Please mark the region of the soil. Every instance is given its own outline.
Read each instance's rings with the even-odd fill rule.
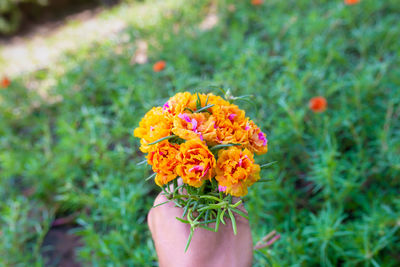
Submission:
[[[18,8],[21,13],[21,19],[19,27],[17,31],[11,34],[5,35],[0,33],[0,41],[6,41],[15,37],[29,36],[36,33],[35,32],[39,29],[43,28],[43,26],[54,28],[63,24],[69,16],[86,10],[90,10],[98,8],[111,6],[117,4],[119,0],[48,0],[47,5],[43,6],[30,2],[20,3]]]
[[[89,9],[87,5],[81,5],[82,10],[75,7],[71,10],[58,14],[55,10],[53,15],[43,13],[43,18],[24,26],[20,33],[12,36],[0,38],[0,77],[5,76],[12,80],[13,78],[25,73],[29,73],[50,67],[54,67],[59,57],[69,51],[73,51],[83,46],[106,39],[112,38],[124,29],[126,23],[118,17],[110,18],[104,18],[100,15],[107,10],[102,6],[93,6]],[[71,26],[71,22],[79,27]],[[77,13],[70,13],[75,10]]]
[[[77,260],[76,253],[76,249],[83,245],[79,237],[72,233],[73,226],[58,226],[56,227],[52,227],[46,235],[43,242],[42,249],[42,255],[45,260],[45,266],[70,267],[80,267],[83,265]]]

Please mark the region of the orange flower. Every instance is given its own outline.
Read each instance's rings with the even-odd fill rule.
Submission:
[[[359,0],[344,0],[344,3],[347,5],[354,5],[359,3],[361,1]]]
[[[241,110],[235,105],[229,103],[229,106],[223,106],[217,105],[213,111],[213,115],[216,119],[215,129],[216,127],[216,136],[215,143],[219,144],[238,143],[244,144],[248,143],[245,129],[245,111]]]
[[[208,114],[202,113],[182,113],[177,115],[173,121],[174,126],[172,130],[173,133],[183,139],[188,140],[193,139],[200,138],[201,141],[206,140],[214,140],[216,135],[214,126],[215,122],[214,118]]]
[[[200,102],[201,106],[203,107],[207,105],[214,104],[214,106],[209,109],[207,109],[213,113],[218,106],[230,106],[231,104],[227,101],[222,98],[222,97],[214,95],[210,93],[211,94],[199,94]],[[191,109],[195,111],[196,109],[198,99],[197,94],[193,94],[195,95],[192,95],[191,100],[188,106]]]
[[[149,152],[150,148],[149,143],[156,141],[171,134],[172,125],[172,121],[170,117],[166,116],[165,115],[161,107],[154,107],[148,112],[146,114],[139,123],[139,127],[134,130],[134,136],[141,138],[141,145],[140,150],[143,152]]]
[[[154,145],[153,146],[147,157],[149,163],[152,167],[153,171],[157,173],[155,179],[156,185],[162,186],[166,184],[176,178],[177,176],[175,169],[178,163],[176,157],[179,152],[179,145],[175,144],[172,144],[167,141],[163,141]]]
[[[210,93],[211,94],[204,95],[204,96],[206,100],[208,96],[208,104],[213,104],[223,106],[227,106],[231,105],[230,103],[221,97]]]
[[[11,83],[9,79],[8,78],[4,76],[2,80],[1,81],[1,87],[3,88],[7,88],[10,84]]]
[[[236,147],[231,147],[225,150],[220,150],[218,154],[218,159],[216,169],[216,179],[218,182],[220,190],[225,191],[233,196],[240,197],[246,195],[248,191],[247,188],[260,179],[259,173],[260,171],[260,166],[254,163],[253,154],[247,149],[242,150]]]
[[[257,6],[258,6],[263,4],[263,0],[252,0],[251,3],[252,5]]]
[[[219,121],[216,126],[216,136],[215,143],[218,144],[224,144],[235,143],[246,144],[248,143],[248,139],[246,133],[246,132],[243,128],[240,122],[233,122],[233,123],[229,120],[225,120],[223,121]]]
[[[259,155],[264,154],[268,152],[268,141],[265,134],[261,130],[253,121],[250,120],[246,122],[245,130],[247,131],[248,142],[247,147],[250,151],[255,153]]]
[[[178,115],[174,119],[174,124],[173,133],[186,140],[197,138],[207,141],[208,144],[213,145],[223,143],[235,142],[245,143],[246,135],[244,129],[240,124],[244,122],[245,113],[236,106],[231,104],[220,97],[212,94],[208,94],[190,95],[189,93],[181,94],[180,97],[176,97],[172,98],[164,105],[164,109],[174,115]],[[203,107],[207,105],[215,105],[205,111],[200,113],[189,113],[185,108],[196,111],[198,99],[200,99],[200,105]],[[180,102],[176,100],[181,99]]]
[[[188,92],[183,92],[185,93],[178,93],[174,96],[169,99],[163,106],[163,109],[165,112],[174,116],[183,112],[184,112],[186,107],[189,107],[189,103],[190,103],[192,99],[192,95]]]
[[[159,72],[165,69],[166,65],[166,62],[162,60],[158,61],[153,65],[153,71],[155,72]]]
[[[198,187],[202,185],[205,180],[209,180],[212,178],[216,162],[214,157],[205,144],[198,139],[194,139],[186,142],[180,145],[180,151],[177,157],[179,163],[176,169],[177,174],[182,178],[183,182],[191,186]]]
[[[326,110],[327,106],[327,101],[324,97],[320,96],[318,96],[310,99],[309,104],[309,108],[314,112],[318,113],[323,112]]]

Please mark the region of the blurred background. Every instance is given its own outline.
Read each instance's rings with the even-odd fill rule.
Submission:
[[[400,260],[400,19],[400,4],[398,0],[287,0],[161,0],[145,1],[123,0],[0,0],[0,266],[157,266],[157,259],[146,223],[147,213],[160,189],[151,181],[144,181],[152,173],[150,166],[136,165],[145,158],[138,148],[138,141],[132,134],[140,119],[151,107],[162,104],[171,96],[180,91],[219,93],[216,88],[230,89],[233,95],[252,95],[251,100],[235,102],[268,134],[269,152],[257,159],[259,163],[278,162],[262,172],[262,177],[272,181],[253,185],[245,198],[255,243],[274,229],[282,236],[273,245],[254,252],[254,266],[400,266]]]

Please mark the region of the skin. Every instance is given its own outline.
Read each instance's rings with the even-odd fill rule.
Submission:
[[[196,229],[189,247],[186,253],[184,251],[190,231],[190,226],[177,220],[176,217],[181,217],[183,212],[181,208],[175,207],[173,201],[151,209],[148,215],[148,225],[150,229],[157,253],[160,267],[212,267],[219,266],[242,267],[251,266],[252,260],[252,241],[251,232],[248,220],[240,216],[235,216],[237,224],[237,235],[235,236],[233,232],[231,223],[229,219],[225,219],[226,225],[221,224],[217,233],[200,228]],[[154,205],[167,201],[165,196],[159,194],[155,200]],[[242,203],[239,207],[242,211],[246,212]]]

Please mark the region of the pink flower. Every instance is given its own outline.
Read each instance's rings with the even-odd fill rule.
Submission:
[[[239,167],[242,167],[243,160],[244,159],[240,158],[238,163]],[[246,155],[244,155],[244,158],[248,159],[249,160],[250,160],[248,156]]]
[[[221,192],[225,192],[227,188],[228,187],[224,186],[218,185],[218,191]]]
[[[197,130],[198,123],[196,119],[193,118],[191,121],[192,125],[192,130],[195,131]]]
[[[190,117],[186,114],[180,114],[177,116],[183,120],[185,120],[185,121],[190,123],[191,122]]]
[[[202,176],[203,177],[206,175],[209,169],[209,167],[207,167]]]
[[[258,136],[259,140],[262,140],[263,142],[264,147],[267,143],[268,141],[268,139],[267,141],[266,136],[263,132],[259,132]]]
[[[189,172],[198,171],[203,171],[204,167],[200,165],[196,165],[198,166],[195,166],[189,169]]]
[[[238,115],[232,113],[232,115],[231,113],[228,117],[231,122],[233,122],[234,118]]]
[[[166,111],[166,110],[170,108],[169,104],[167,101],[163,106],[163,110]],[[168,111],[169,111],[170,110],[168,110]]]

